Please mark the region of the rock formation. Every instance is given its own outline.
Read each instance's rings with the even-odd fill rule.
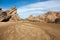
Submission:
[[[14,7],[10,9],[5,11],[2,11],[2,9],[0,9],[0,22],[4,22],[11,21],[19,21],[20,19],[18,16],[16,7]]]
[[[36,23],[36,21],[40,22],[49,23],[55,23],[55,20],[57,23],[56,19],[60,19],[60,12],[46,12],[48,13],[37,16],[34,16],[30,15],[27,19],[31,21],[35,21]],[[4,22],[11,21],[9,22],[14,21],[19,21],[20,19],[18,16],[16,7],[14,7],[8,10],[4,11],[3,11],[1,7],[0,10],[0,22]]]
[[[40,15],[35,17],[34,16],[30,16],[26,19],[31,20],[36,20],[41,22],[50,23],[54,23],[56,19],[60,18],[60,12],[48,12],[48,13]]]
[[[27,19],[27,20],[35,22],[39,22],[40,19],[36,16],[30,15]]]

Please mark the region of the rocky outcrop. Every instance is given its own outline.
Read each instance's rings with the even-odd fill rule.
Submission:
[[[27,19],[27,20],[35,22],[39,22],[41,20],[36,16],[30,15]]]
[[[55,20],[59,18],[60,18],[60,12],[48,12],[48,13],[37,16],[33,17],[35,16],[30,16],[26,19],[31,20],[36,20],[40,22],[51,23],[55,23]]]
[[[3,11],[1,7],[0,9],[0,13]]]
[[[11,21],[19,21],[20,19],[18,16],[16,7],[14,7],[10,9],[5,11],[2,11],[2,9],[0,9],[0,22],[4,22]]]
[[[54,23],[57,18],[60,18],[60,12],[49,12],[45,14],[44,15],[43,17],[46,17],[42,19],[45,20],[43,21],[50,23]],[[41,15],[40,18],[42,18]]]

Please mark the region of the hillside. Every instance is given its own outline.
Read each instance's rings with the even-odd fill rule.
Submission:
[[[21,21],[19,22],[9,22],[3,23],[5,22],[0,22],[0,40],[60,40],[60,24],[52,24],[38,23],[28,22],[24,21],[26,22]]]

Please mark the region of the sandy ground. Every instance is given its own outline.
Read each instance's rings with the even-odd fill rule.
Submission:
[[[37,23],[29,22],[25,22],[19,21],[21,22],[0,22],[0,40],[60,40],[60,24],[53,24],[41,23]]]

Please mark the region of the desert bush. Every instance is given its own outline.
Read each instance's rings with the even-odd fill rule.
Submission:
[[[60,18],[56,18],[55,21],[55,23],[60,23]]]

